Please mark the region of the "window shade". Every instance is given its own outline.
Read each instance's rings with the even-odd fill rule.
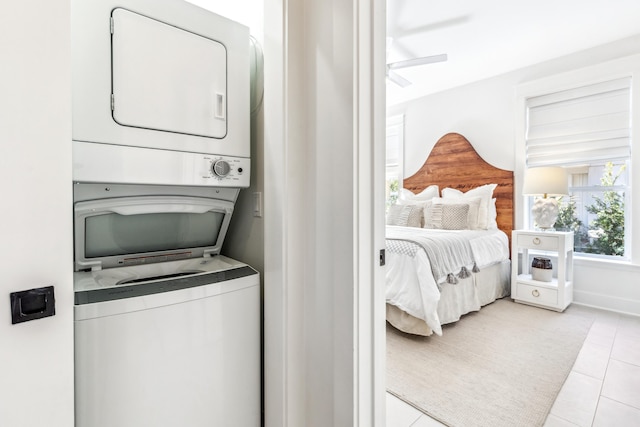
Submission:
[[[527,167],[559,164],[566,165],[588,164],[601,161],[613,161],[630,157],[631,137],[631,77],[619,79],[526,99],[527,124],[526,145]]]

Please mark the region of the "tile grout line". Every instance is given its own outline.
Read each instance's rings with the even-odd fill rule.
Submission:
[[[616,340],[618,333],[619,321],[619,317],[615,324],[615,331],[611,345],[609,347],[609,352],[606,365],[604,372],[603,378],[600,385],[600,389],[597,400],[595,409],[592,416],[590,425],[593,427],[595,420],[596,415],[599,407],[603,389],[610,363],[613,350]]]

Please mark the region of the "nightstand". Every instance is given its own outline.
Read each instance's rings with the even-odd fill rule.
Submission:
[[[562,312],[573,300],[573,245],[574,237],[573,232],[543,231],[513,230],[512,235],[512,265],[511,298],[517,302],[554,310]],[[531,255],[538,255],[553,257],[557,256],[557,260],[552,260],[553,268],[553,275],[550,282],[533,280],[531,273]],[[522,257],[518,256],[521,251]]]

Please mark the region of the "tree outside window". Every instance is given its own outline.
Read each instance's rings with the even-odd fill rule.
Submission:
[[[601,169],[602,173],[599,179],[600,186],[570,186],[571,196],[559,199],[560,212],[555,225],[556,230],[573,231],[575,240],[575,251],[590,254],[625,257],[625,204],[626,186],[621,184],[619,180],[626,181],[626,164],[616,165],[612,162],[607,162]]]
[[[387,211],[391,205],[395,204],[399,196],[399,181],[398,177],[394,177],[386,179],[386,207]]]

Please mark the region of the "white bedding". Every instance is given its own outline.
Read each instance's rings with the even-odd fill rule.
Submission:
[[[386,275],[386,299],[387,303],[418,319],[422,319],[435,334],[442,335],[441,325],[458,320],[461,315],[480,308],[480,303],[485,304],[493,300],[488,301],[480,295],[475,282],[477,273],[473,273],[469,279],[458,279],[460,286],[447,284],[447,276],[434,279],[431,262],[422,246],[406,241],[413,236],[423,234],[433,235],[439,233],[452,233],[469,238],[473,261],[480,270],[485,270],[489,267],[509,260],[508,238],[504,232],[496,229],[479,231],[475,230],[433,230],[411,227],[387,226],[387,235],[388,243],[386,259],[387,268]],[[499,296],[503,296],[503,286],[496,290],[482,291]],[[442,292],[455,293],[455,297],[442,298]],[[458,274],[461,269],[455,268],[451,273]],[[395,240],[394,245],[389,245],[389,240]],[[471,271],[472,265],[467,265],[467,270]]]

